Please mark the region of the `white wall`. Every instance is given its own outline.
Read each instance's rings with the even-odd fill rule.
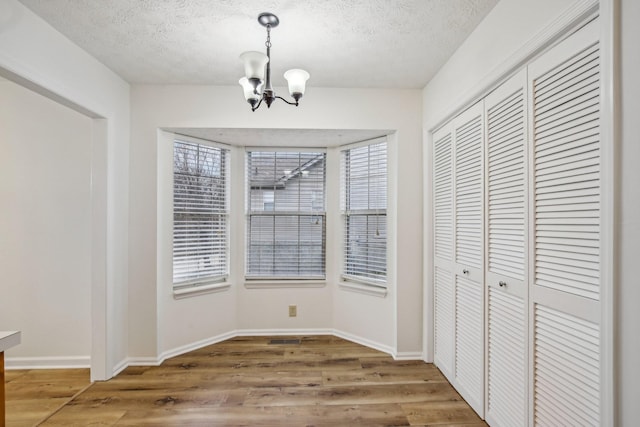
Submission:
[[[468,96],[477,96],[478,91],[493,83],[496,74],[504,73],[517,64],[511,63],[519,58],[522,47],[534,39],[542,29],[556,20],[559,15],[580,0],[501,0],[497,4],[424,89],[423,106],[423,122],[429,127],[437,124],[455,109],[461,107],[462,103],[469,104]]]
[[[174,133],[159,132],[159,137],[155,144],[157,152],[157,234],[156,262],[157,284],[154,289],[157,293],[157,305],[149,308],[156,310],[157,327],[157,354],[163,357],[202,346],[202,341],[217,340],[236,329],[236,301],[235,292],[227,288],[219,292],[213,293],[194,295],[179,299],[174,299],[172,286],[173,278],[172,262],[173,246],[173,148]],[[139,308],[132,297],[131,310],[134,317]],[[231,154],[231,163],[235,162],[238,156],[234,149]],[[134,256],[131,263],[137,267],[138,257]],[[231,203],[235,202],[237,193],[231,195]],[[150,353],[145,357],[153,357],[156,353]],[[140,331],[146,334],[153,329]],[[235,225],[231,217],[231,228]],[[132,342],[132,346],[138,344]]]
[[[619,209],[617,235],[619,239],[618,252],[618,288],[617,325],[618,401],[618,421],[620,426],[630,426],[637,425],[640,418],[640,406],[637,401],[640,394],[640,366],[637,361],[640,354],[640,334],[638,330],[640,323],[640,311],[638,307],[640,300],[640,277],[638,266],[640,255],[640,191],[638,185],[640,181],[640,101],[640,50],[638,44],[640,40],[640,3],[636,0],[622,0],[620,4],[621,30],[621,80],[620,84],[621,104],[621,141],[618,159],[620,165],[618,178],[619,188]]]
[[[91,201],[90,197],[92,120],[83,115],[9,81],[0,81],[0,198],[2,205],[0,212],[0,268],[2,272],[2,287],[0,301],[0,324],[4,330],[22,330],[22,344],[7,351],[9,365],[36,363],[81,366],[89,366],[91,347]]]
[[[228,332],[231,324],[237,330],[269,330],[338,329],[403,353],[421,350],[421,212],[422,182],[421,167],[420,92],[413,90],[322,89],[310,87],[301,106],[295,108],[276,102],[269,111],[263,108],[252,113],[243,99],[240,88],[193,86],[140,86],[132,87],[132,106],[130,214],[130,348],[132,357],[151,357],[198,340],[205,340]],[[161,127],[346,129],[396,129],[399,163],[397,190],[398,206],[398,266],[397,283],[389,284],[393,289],[388,298],[373,301],[370,296],[339,291],[331,280],[325,287],[310,288],[248,289],[242,284],[241,260],[232,259],[233,287],[228,291],[178,300],[173,299],[170,291],[171,283],[158,277],[156,251],[158,247],[157,234],[158,137],[157,130]],[[236,185],[231,194],[242,205],[244,186]],[[286,308],[290,304],[298,304],[298,318],[288,318]],[[242,154],[240,150],[234,163],[238,167],[242,166]],[[235,229],[242,229],[244,218],[239,217]],[[235,245],[244,245],[244,241],[235,234]],[[395,303],[396,295],[401,304],[396,314]],[[185,334],[180,325],[187,325],[189,333]],[[335,292],[345,296],[333,298]],[[159,299],[156,307],[150,302]]]
[[[109,378],[113,373],[113,369],[127,358],[127,261],[128,191],[129,85],[109,69],[71,42],[16,0],[2,0],[0,6],[0,74],[93,118],[91,170],[92,176],[92,241],[91,249],[92,293],[92,379]]]

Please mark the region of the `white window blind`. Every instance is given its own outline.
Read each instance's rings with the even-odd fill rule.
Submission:
[[[325,279],[325,168],[326,154],[322,152],[290,151],[247,151],[247,204],[248,208],[247,223],[247,254],[246,275],[247,279]]]
[[[341,206],[344,218],[344,230],[343,279],[359,281],[384,287],[386,285],[387,231],[386,211],[387,207],[387,142],[381,142],[347,149],[341,152]]]
[[[228,239],[228,150],[190,142],[174,140],[173,208],[173,283],[175,288],[205,284],[224,280],[228,273],[227,243]]]

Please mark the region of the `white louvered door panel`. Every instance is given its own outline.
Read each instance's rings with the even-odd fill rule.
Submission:
[[[526,71],[523,70],[489,95],[485,101],[487,121],[487,226],[488,284],[497,286],[501,280],[508,284],[504,289],[523,297],[526,291],[525,283],[527,256],[527,165],[526,90]]]
[[[540,304],[535,304],[535,334],[534,338],[535,352],[535,401],[534,424],[542,426],[600,426],[599,411],[600,404],[599,377],[600,366],[599,355],[599,328],[597,324],[544,306]]]
[[[487,326],[487,388],[486,419],[491,426],[522,426],[527,425],[527,352],[526,305],[524,300],[494,287],[488,287]]]
[[[458,116],[453,120],[454,142],[454,207],[453,211],[454,223],[454,246],[456,295],[455,326],[455,374],[453,383],[461,394],[481,417],[484,413],[484,275],[483,266],[484,262],[483,189],[484,114],[483,103],[479,102]]]
[[[435,345],[435,363],[439,368],[447,377],[451,377],[453,373],[454,349],[454,287],[451,271],[435,266],[434,289]]]
[[[482,221],[483,185],[483,161],[483,114],[481,104],[464,113],[455,120],[455,253],[456,263],[473,269],[477,271],[482,268],[483,262],[483,225]]]
[[[456,276],[456,324],[455,373],[455,383],[460,393],[465,399],[478,413],[482,415],[483,409],[484,383],[484,341],[483,294],[482,285],[457,274]]]
[[[434,362],[448,378],[452,378],[454,370],[454,324],[455,300],[453,272],[454,265],[453,259],[453,152],[451,126],[447,125],[433,134],[433,185],[434,227],[434,271]]]
[[[445,127],[434,135],[434,163],[433,167],[434,175],[434,228],[435,248],[434,252],[437,259],[449,261],[453,259],[453,192],[452,133],[449,127]]]
[[[536,425],[599,425],[601,372],[599,335],[600,325],[600,220],[601,202],[600,179],[600,90],[599,27],[596,20],[587,25],[546,53],[528,67],[531,117],[530,133],[533,144],[531,155],[532,181],[530,189],[533,213],[530,223],[532,230],[532,260],[530,276],[533,284],[530,310],[534,312],[532,333],[533,343],[532,389],[533,420]]]
[[[527,424],[527,359],[528,355],[527,322],[528,295],[527,284],[527,243],[528,239],[527,206],[527,117],[526,70],[522,70],[485,98],[486,136],[486,180],[487,272],[486,277],[488,297],[487,311],[487,370],[486,419],[492,426],[519,426]]]

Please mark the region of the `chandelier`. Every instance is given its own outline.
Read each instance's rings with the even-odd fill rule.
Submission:
[[[245,72],[246,76],[240,79],[239,82],[243,89],[245,98],[251,106],[252,112],[259,108],[263,101],[266,102],[268,109],[276,98],[282,100],[288,104],[298,106],[298,102],[305,92],[305,85],[310,76],[308,72],[300,69],[292,69],[285,72],[284,76],[288,83],[289,93],[295,102],[291,102],[275,94],[271,84],[270,51],[272,45],[270,38],[271,29],[276,27],[279,23],[278,17],[271,13],[261,13],[258,17],[258,22],[266,28],[267,32],[267,38],[265,43],[266,49],[266,55],[261,52],[253,51],[244,52],[239,57],[244,63]]]

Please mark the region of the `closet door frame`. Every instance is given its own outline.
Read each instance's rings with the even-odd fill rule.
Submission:
[[[566,37],[595,16],[600,17],[601,69],[601,132],[603,143],[601,147],[602,171],[601,274],[602,280],[601,303],[601,421],[603,425],[616,425],[617,417],[615,403],[617,399],[616,344],[615,332],[616,318],[616,286],[618,278],[616,271],[617,237],[620,227],[614,223],[619,202],[619,189],[616,183],[621,178],[619,174],[619,133],[620,124],[618,116],[620,91],[617,79],[620,68],[618,26],[620,6],[616,0],[579,0],[546,26],[501,63],[478,80],[478,85],[460,94],[449,104],[427,119],[423,126],[424,144],[423,154],[425,171],[429,171],[433,163],[433,133],[467,107],[483,97],[497,87],[510,75],[550,46]],[[424,272],[423,361],[430,363],[434,361],[434,269],[433,236],[426,236],[424,244]],[[434,230],[432,173],[425,173],[423,177],[425,191],[424,206],[424,230]]]
[[[617,397],[617,374],[615,357],[616,347],[616,314],[616,292],[618,279],[616,274],[617,240],[616,235],[619,229],[615,222],[617,217],[619,186],[617,182],[619,178],[619,129],[620,125],[618,116],[620,94],[617,78],[620,68],[619,48],[620,41],[617,35],[619,4],[616,0],[600,0],[598,12],[601,60],[600,110],[601,114],[600,130],[601,136],[601,187],[602,191],[601,202],[601,293],[600,298],[601,320],[601,385],[600,395],[601,407],[601,422],[605,425],[617,425],[616,405]]]

